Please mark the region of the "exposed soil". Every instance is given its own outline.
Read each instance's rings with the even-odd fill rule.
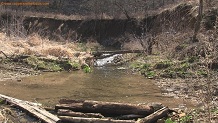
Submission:
[[[149,37],[150,35],[155,36],[161,33],[163,29],[166,30],[170,30],[170,28],[175,27],[172,31],[177,32],[184,30],[192,29],[194,26],[195,18],[193,15],[196,11],[193,10],[193,6],[189,4],[183,3],[185,4],[180,4],[174,7],[167,10],[164,10],[158,13],[151,15],[146,15],[140,18],[134,18],[134,17],[126,19],[86,19],[76,20],[71,18],[53,17],[35,17],[20,15],[15,15],[12,13],[7,13],[9,12],[3,13],[0,17],[4,24],[0,25],[0,28],[5,31],[9,31],[6,33],[9,35],[18,35],[22,36],[27,34],[29,35],[35,33],[39,34],[42,38],[48,38],[49,40],[53,40],[65,42],[78,42],[95,41],[99,43],[104,46],[109,47],[111,46],[117,48],[122,48],[122,45],[126,42],[130,42],[128,35],[132,35],[135,37],[139,37],[143,35]],[[9,26],[13,24],[14,25],[20,24],[19,28],[15,29]],[[5,30],[5,26],[12,28],[9,30]]]

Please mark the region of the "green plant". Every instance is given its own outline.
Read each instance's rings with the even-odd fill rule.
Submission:
[[[203,70],[198,70],[197,73],[198,75],[202,75],[203,77],[207,77],[208,75],[207,71]]]
[[[166,78],[176,78],[176,72],[170,69],[166,69],[168,70],[164,70],[162,74],[159,76]]]
[[[155,78],[153,77],[157,74],[153,71],[149,71],[146,73],[146,77],[151,78]]]
[[[130,68],[136,70],[136,69],[140,69],[142,64],[143,63],[136,62],[134,62],[130,64]]]
[[[25,59],[24,58],[24,62],[33,67],[36,67],[39,63],[40,62],[38,58],[37,60],[37,57],[33,56],[31,56],[29,57]]]
[[[88,73],[92,72],[91,68],[87,65],[84,65],[83,67],[83,71],[86,73]]]
[[[142,69],[141,71],[140,69],[140,73],[146,77],[149,78],[154,78],[154,77],[156,74],[156,72],[151,70],[146,69]]]
[[[1,99],[0,100],[0,104],[5,104],[5,100]]]
[[[44,68],[55,72],[56,71],[62,71],[62,69],[59,64],[58,64],[54,62],[46,62],[44,63],[45,67]]]
[[[160,61],[162,62],[158,62],[155,66],[156,69],[164,69],[170,67],[173,63],[170,61]]]
[[[79,68],[80,64],[76,62],[73,62],[72,65],[72,69],[75,70],[79,70]]]
[[[188,123],[192,122],[192,116],[188,115],[184,116],[179,119],[179,123]]]
[[[178,123],[174,121],[170,118],[169,118],[165,120],[165,123]]]
[[[185,72],[190,68],[190,64],[187,62],[181,62],[183,63],[179,64],[179,66],[178,66],[173,70],[176,72],[184,73]]]
[[[142,70],[143,69],[148,69],[150,66],[150,64],[145,64],[147,63],[143,64],[140,66]]]

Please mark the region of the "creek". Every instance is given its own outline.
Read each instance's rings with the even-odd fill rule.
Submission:
[[[121,102],[132,103],[144,103],[159,102],[170,107],[177,107],[182,104],[183,104],[189,107],[193,105],[189,101],[185,101],[181,99],[176,99],[172,97],[163,96],[161,93],[161,89],[157,87],[154,83],[155,81],[147,79],[139,74],[133,74],[130,70],[124,69],[118,69],[115,67],[95,67],[92,73],[85,73],[82,71],[64,72],[48,73],[44,73],[41,75],[36,76],[32,76],[24,78],[20,81],[11,80],[5,81],[0,83],[0,93],[20,99],[25,100],[42,103],[47,106],[53,106],[58,103],[58,100],[62,98],[75,99],[81,99],[103,101]]]

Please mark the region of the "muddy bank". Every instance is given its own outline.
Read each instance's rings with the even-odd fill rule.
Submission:
[[[38,75],[41,73],[38,71],[33,69],[33,68],[21,63],[14,62],[10,62],[6,61],[1,58],[0,59],[0,81],[12,80],[19,81],[17,82],[21,81],[21,78],[30,76],[34,75]]]

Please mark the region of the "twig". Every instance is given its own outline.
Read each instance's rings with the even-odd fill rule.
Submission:
[[[0,53],[2,53],[6,58],[10,58],[2,51],[0,51]]]

